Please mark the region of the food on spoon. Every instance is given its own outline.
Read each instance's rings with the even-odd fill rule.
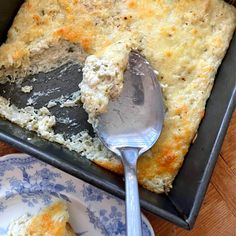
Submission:
[[[210,94],[213,84],[215,75],[228,47],[234,31],[236,22],[236,9],[222,0],[187,0],[173,1],[161,0],[119,1],[111,0],[85,1],[27,0],[20,9],[9,32],[7,42],[0,47],[0,76],[2,83],[8,80],[14,81],[21,77],[41,71],[48,71],[70,61],[84,64],[84,78],[80,85],[81,91],[81,98],[92,122],[95,115],[106,111],[110,99],[119,95],[123,85],[123,73],[126,66],[128,52],[133,49],[139,50],[159,73],[159,80],[161,84],[165,101],[166,111],[163,131],[158,141],[150,151],[145,154],[146,157],[139,160],[138,167],[139,182],[149,190],[159,193],[169,191],[193,139],[196,134],[199,124],[204,115],[206,102]],[[2,116],[26,128],[34,131],[51,141],[57,142],[84,155],[98,164],[115,172],[122,173],[122,164],[104,148],[97,138],[92,138],[85,132],[67,139],[61,134],[55,134],[53,130],[56,121],[44,107],[44,113],[30,109],[18,109],[3,98],[0,98],[0,112]]]

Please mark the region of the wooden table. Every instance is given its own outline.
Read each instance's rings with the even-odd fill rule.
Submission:
[[[236,236],[236,111],[235,111],[231,120],[216,166],[204,201],[199,215],[194,228],[192,231],[187,231],[180,228],[157,217],[150,214],[146,214],[152,225],[157,236],[219,236]],[[6,144],[0,142],[0,156],[11,153],[17,152],[18,151]]]

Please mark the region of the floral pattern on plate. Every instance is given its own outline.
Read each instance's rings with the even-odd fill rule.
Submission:
[[[47,205],[59,198],[67,201],[70,217],[70,223],[78,235],[98,236],[102,235],[111,236],[115,235],[120,236],[125,235],[125,207],[123,201],[99,189],[57,169],[34,158],[24,154],[13,154],[0,158],[0,220],[1,224],[0,229],[0,236],[6,235],[9,223],[13,220],[28,212],[34,214]],[[143,215],[143,236],[153,236],[154,233],[148,220]]]

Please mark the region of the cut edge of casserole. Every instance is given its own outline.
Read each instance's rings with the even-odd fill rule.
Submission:
[[[4,83],[9,76],[13,79],[36,73],[40,71],[47,71],[69,61],[85,64],[84,69],[84,80],[80,86],[82,90],[81,98],[87,111],[92,114],[106,111],[106,106],[111,98],[119,95],[123,85],[123,74],[127,61],[128,52],[132,49],[139,50],[159,73],[159,80],[161,84],[165,101],[166,111],[163,131],[159,139],[152,149],[143,155],[138,162],[138,176],[140,184],[152,191],[159,193],[169,191],[198,128],[200,122],[204,115],[206,102],[210,94],[213,84],[215,75],[228,47],[236,25],[236,12],[234,7],[220,0],[191,0],[169,1],[165,0],[117,1],[112,0],[91,2],[81,1],[28,0],[23,5],[17,15],[9,32],[7,42],[0,47],[0,77]],[[55,136],[53,129],[55,121],[48,111],[43,110],[47,117],[43,127],[47,130],[44,134],[40,131],[36,120],[34,128],[21,124],[20,119],[16,120],[13,116],[8,114],[9,108],[17,114],[25,112],[11,106],[9,102],[1,98],[1,115],[12,121],[37,132],[47,139],[61,143],[71,149],[83,154],[101,166],[118,173],[123,173],[122,163],[103,147],[96,137],[94,141],[86,132],[73,138],[69,141],[60,136]],[[92,68],[97,68],[98,74],[91,74]],[[82,142],[86,147],[75,147]],[[107,64],[111,70],[104,70]],[[49,123],[50,132],[46,129]],[[86,142],[81,141],[86,136]],[[118,50],[115,45],[120,45]],[[91,81],[91,75],[95,80]],[[113,86],[115,81],[117,86]]]

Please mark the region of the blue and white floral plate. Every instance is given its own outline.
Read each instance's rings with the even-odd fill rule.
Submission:
[[[78,235],[89,236],[97,236],[104,235],[108,236],[119,235],[117,236],[125,235],[125,207],[123,201],[101,190],[78,179],[38,160],[25,154],[12,154],[0,158],[0,236],[5,236],[10,222],[26,213],[34,214],[47,205],[59,198],[67,201],[70,215],[70,223]],[[143,215],[143,236],[154,236],[153,230],[150,224]]]

